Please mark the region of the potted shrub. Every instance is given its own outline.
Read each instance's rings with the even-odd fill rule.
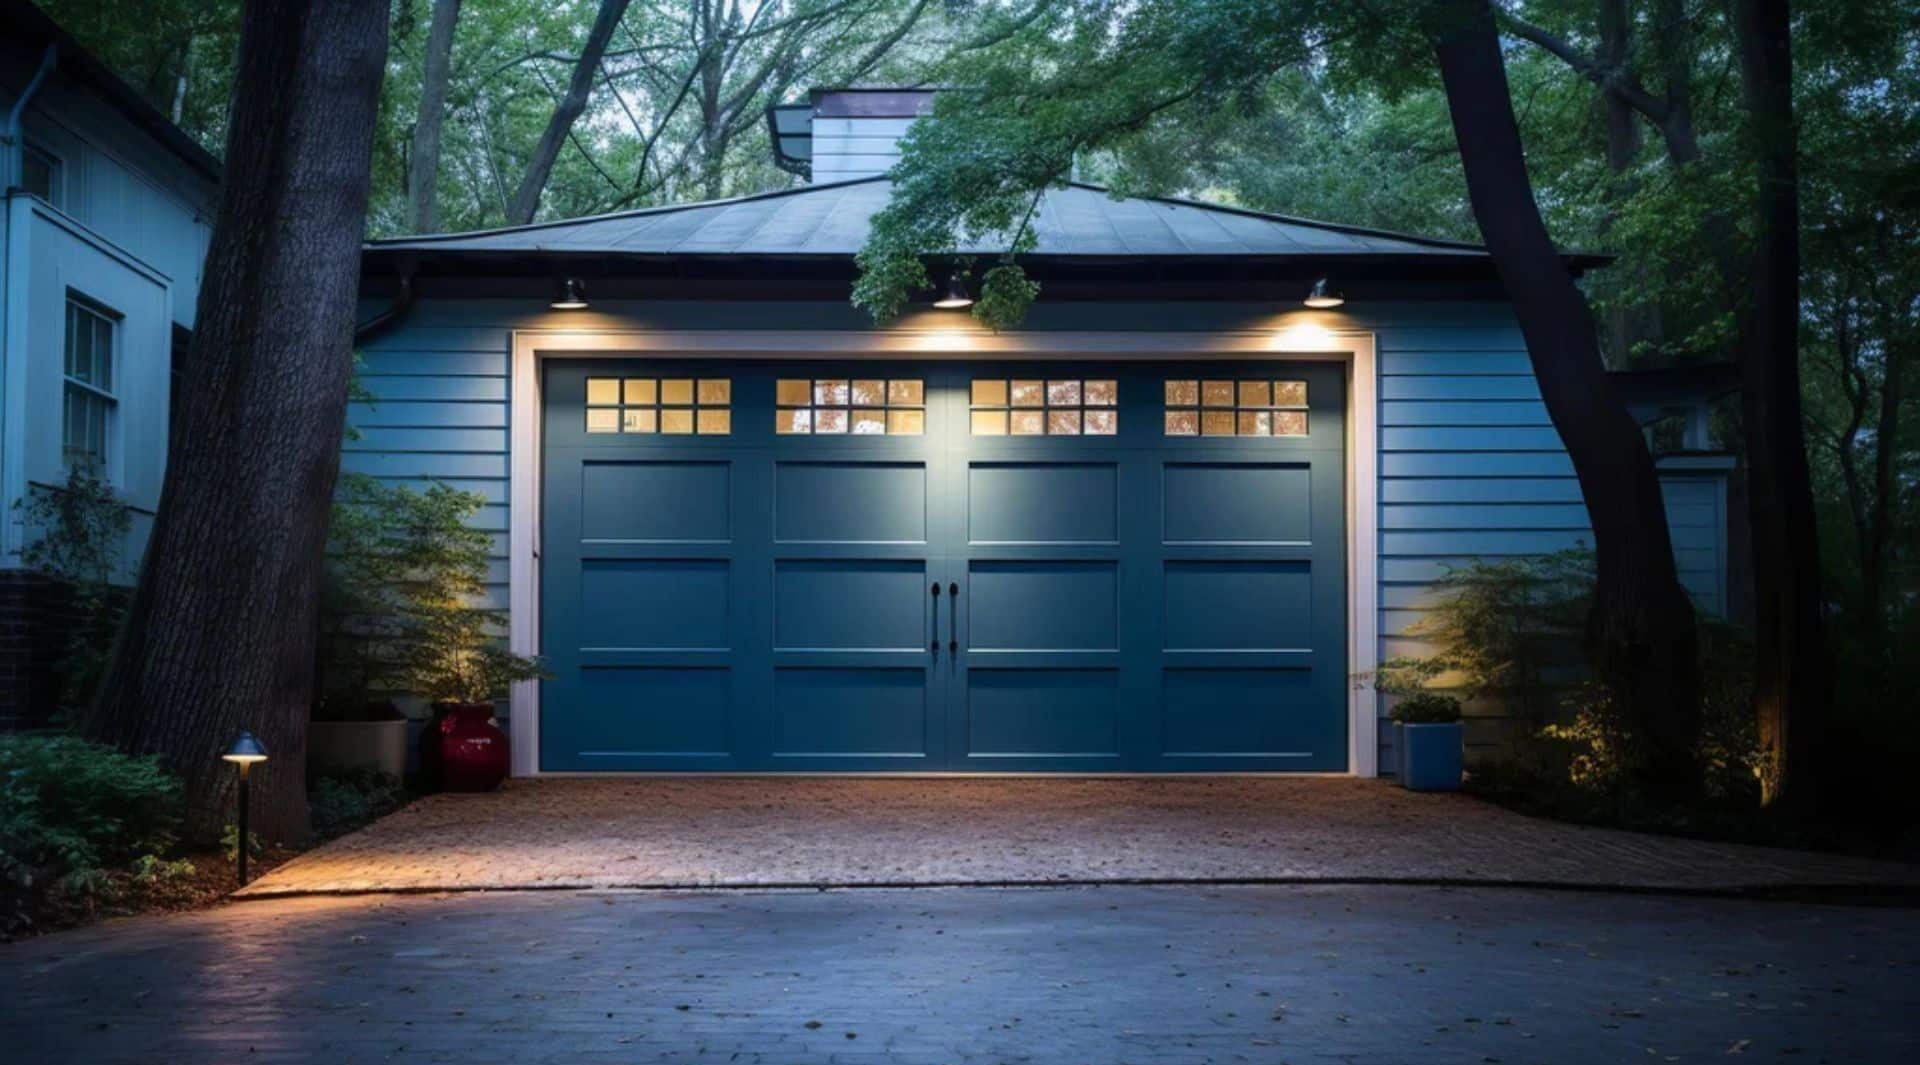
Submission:
[[[1462,777],[1464,734],[1459,701],[1452,696],[1430,691],[1421,691],[1399,698],[1389,713],[1395,725],[1399,783],[1414,791],[1454,791],[1460,788]]]

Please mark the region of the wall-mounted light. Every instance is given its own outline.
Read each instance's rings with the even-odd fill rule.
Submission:
[[[222,759],[237,765],[239,773],[237,804],[237,843],[238,881],[241,886],[246,885],[249,842],[248,819],[248,796],[249,770],[254,763],[266,761],[268,756],[265,748],[249,731],[242,731],[226,751],[221,755]]]
[[[970,306],[975,302],[968,289],[964,275],[958,269],[950,275],[946,293],[934,301],[933,306],[942,309],[962,309]]]
[[[589,304],[584,295],[584,284],[576,278],[568,277],[560,282],[556,295],[550,304],[550,308],[556,310],[577,310],[589,308]]]
[[[1323,309],[1338,307],[1345,303],[1344,295],[1330,287],[1327,278],[1322,277],[1315,280],[1303,302],[1308,308]]]

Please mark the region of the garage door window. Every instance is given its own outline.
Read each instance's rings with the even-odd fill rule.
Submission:
[[[1294,380],[1214,380],[1172,379],[1165,381],[1165,436],[1249,436],[1302,437],[1308,435],[1306,381]]]
[[[776,386],[776,432],[782,434],[923,435],[926,421],[924,379],[835,379],[778,379]]]
[[[727,378],[606,378],[587,378],[586,430],[591,433],[728,435],[731,430],[731,380]]]
[[[973,379],[970,389],[971,433],[978,436],[1005,435],[1029,436],[1048,435],[1113,435],[1117,430],[1117,381],[1110,379],[991,379]]]

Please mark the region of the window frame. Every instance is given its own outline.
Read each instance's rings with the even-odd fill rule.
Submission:
[[[112,481],[111,466],[118,451],[115,438],[118,427],[120,401],[115,389],[115,364],[124,316],[103,303],[73,289],[67,289],[63,306],[60,425],[61,462],[64,469],[74,469],[83,461],[93,466],[100,475]],[[77,449],[72,445],[73,406],[70,396],[79,395],[88,409],[100,411],[99,450]],[[88,378],[74,376],[76,322],[83,316],[90,327]],[[96,373],[102,366],[99,338],[105,333],[104,372]]]
[[[66,159],[33,140],[23,139],[20,146],[22,153],[22,188],[57,209],[65,210],[67,201]],[[48,191],[44,194],[33,190],[26,185],[25,172],[27,161],[31,157],[45,164],[48,174]]]

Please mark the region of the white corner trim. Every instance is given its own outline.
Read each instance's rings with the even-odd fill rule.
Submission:
[[[540,654],[541,357],[810,358],[856,358],[1215,359],[1343,358],[1349,365],[1347,435],[1349,773],[1364,777],[1377,776],[1377,693],[1354,678],[1374,672],[1378,662],[1378,414],[1375,334],[1310,326],[1305,328],[1196,333],[1116,332],[983,333],[967,330],[905,329],[876,332],[789,331],[515,330],[511,342],[509,591],[509,642],[514,653]],[[509,704],[513,776],[539,776],[539,682],[515,683]]]

